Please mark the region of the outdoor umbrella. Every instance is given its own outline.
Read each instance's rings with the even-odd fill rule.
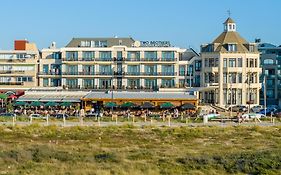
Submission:
[[[7,99],[8,96],[6,94],[2,94],[1,92],[0,97],[1,101],[2,105],[1,105],[3,109],[3,101]]]
[[[43,105],[44,104],[38,101],[34,101],[29,105],[31,106],[38,107]]]
[[[141,106],[141,108],[148,109],[154,108],[154,105],[149,102],[144,102]]]
[[[70,102],[64,102],[59,105],[61,106],[68,107],[72,105],[72,103]]]
[[[108,102],[104,105],[106,108],[110,108],[117,107],[117,104],[114,102]]]
[[[50,101],[45,104],[43,105],[46,106],[53,107],[54,106],[58,106],[59,104],[55,102],[51,101]]]
[[[187,103],[183,105],[182,104],[181,109],[186,110],[191,110],[196,109],[196,106],[192,104],[188,103]]]
[[[128,102],[124,103],[120,106],[123,108],[130,108],[138,106],[137,105],[131,102]]]
[[[8,95],[1,93],[0,95],[0,99],[4,100],[8,98]]]
[[[161,103],[160,108],[166,109],[175,107],[174,106],[172,103],[168,102],[167,102],[162,104]]]
[[[13,100],[19,98],[15,95],[13,94],[8,97],[8,98]]]
[[[26,102],[22,101],[16,101],[18,102],[14,103],[14,106],[26,106],[28,104]]]

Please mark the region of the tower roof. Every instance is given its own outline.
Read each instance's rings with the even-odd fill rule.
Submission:
[[[239,33],[235,32],[224,32],[220,34],[213,42],[214,43],[226,44],[229,43],[244,44],[248,43],[245,39],[240,36]]]
[[[235,21],[231,18],[230,17],[228,18],[227,19],[223,24],[231,23],[235,23]]]

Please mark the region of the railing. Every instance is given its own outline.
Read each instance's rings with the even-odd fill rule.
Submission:
[[[21,58],[23,59],[0,59],[0,62],[26,62],[26,58]]]
[[[61,72],[39,72],[38,75],[61,75]]]
[[[0,74],[8,74],[19,73],[23,73],[26,71],[20,70],[14,70],[16,71],[12,70],[8,70],[6,71],[0,71]]]
[[[116,62],[120,61],[135,62],[160,62],[158,61],[167,62],[173,62],[177,60],[177,58],[124,58],[126,57],[118,58],[114,57],[112,58],[84,58],[80,59],[76,58],[62,58],[62,61],[101,61],[105,62],[118,61]]]
[[[0,82],[0,85],[22,85],[25,83],[21,82]]]
[[[123,76],[127,75],[128,76],[159,76],[177,76],[177,73],[175,72],[63,72],[62,75],[99,75],[118,76],[118,75]],[[41,73],[40,75],[42,75]]]

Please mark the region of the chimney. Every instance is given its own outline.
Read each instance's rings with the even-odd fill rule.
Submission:
[[[14,50],[26,50],[26,44],[29,43],[27,40],[15,40],[14,43]]]

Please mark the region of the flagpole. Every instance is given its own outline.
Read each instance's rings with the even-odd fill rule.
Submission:
[[[263,83],[264,89],[263,93],[264,107],[264,114],[266,117],[266,74],[264,77]]]

